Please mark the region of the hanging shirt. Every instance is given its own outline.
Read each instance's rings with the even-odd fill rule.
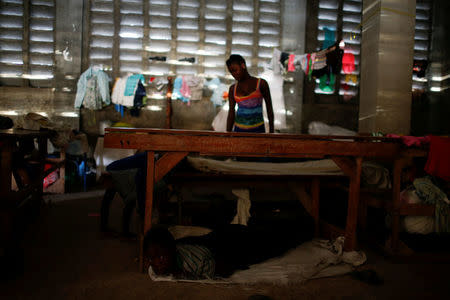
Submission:
[[[335,43],[335,30],[330,28],[325,27],[323,28],[325,36],[322,46],[322,49],[325,49],[331,46]]]
[[[109,83],[110,79],[106,73],[102,70],[91,67],[89,67],[80,77],[77,83],[77,91],[75,100],[74,105],[75,108],[79,108],[82,106],[86,92],[87,82],[91,77],[95,76],[97,80],[98,89],[102,100],[105,105],[109,105],[111,102],[109,90]]]
[[[143,75],[141,74],[132,74],[134,75],[130,75],[127,79],[124,94],[124,96],[134,96],[136,91],[138,82],[140,81],[145,82],[145,79]]]
[[[111,98],[112,103],[119,105],[120,105],[123,103],[122,99],[124,94],[127,77],[120,77],[122,78],[117,78],[114,85],[112,93]]]
[[[201,100],[203,96],[203,92],[204,78],[197,76],[185,76],[184,79],[186,82],[190,90],[190,100]]]
[[[236,93],[238,83],[235,84],[234,93],[234,98],[238,106],[236,113],[234,131],[237,132],[265,132],[263,114],[263,109],[262,105],[263,101],[263,96],[259,88],[260,83],[260,79],[258,79],[256,90],[246,96],[237,96]]]
[[[94,76],[87,80],[86,86],[86,90],[83,102],[83,106],[87,109],[89,109],[98,110],[102,108],[103,104],[102,103],[102,99],[99,90],[97,80],[98,79]]]

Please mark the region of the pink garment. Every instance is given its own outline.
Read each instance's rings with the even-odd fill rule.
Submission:
[[[430,143],[430,136],[421,137],[409,136],[401,136],[394,134],[387,134],[386,137],[391,138],[399,138],[402,140],[403,144],[409,147],[414,146],[422,146],[426,145]]]
[[[191,95],[191,91],[189,86],[185,77],[183,75],[182,80],[182,85],[180,89],[180,92],[182,96],[187,98],[190,99]]]

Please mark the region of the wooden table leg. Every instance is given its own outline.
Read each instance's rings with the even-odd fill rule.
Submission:
[[[349,158],[341,157],[332,157],[333,160],[350,179],[350,183],[348,199],[348,204],[346,224],[345,231],[345,242],[344,249],[348,251],[349,250],[354,250],[356,247],[356,230],[358,218],[358,210],[360,191],[361,172],[362,166],[362,157],[356,157],[354,160]]]
[[[355,250],[356,246],[356,231],[358,216],[358,210],[360,189],[360,185],[362,164],[362,158],[357,156],[356,161],[355,169],[353,174],[350,178],[350,185],[348,203],[347,218],[345,232],[345,244],[344,249],[348,251],[349,250]]]
[[[152,217],[153,196],[154,184],[155,172],[154,151],[147,151],[147,162],[146,193],[145,206],[144,219],[143,230],[141,235],[139,239],[140,247],[139,251],[139,255],[140,271],[145,272],[144,268],[143,245],[143,241],[144,237],[151,227]]]
[[[315,235],[317,238],[320,234],[320,226],[319,222],[320,218],[319,212],[320,196],[320,181],[318,177],[314,176],[312,180],[311,192],[312,198],[312,210],[311,208],[313,219],[314,217],[315,229]]]
[[[404,159],[401,158],[394,160],[393,173],[392,202],[393,200],[392,207],[392,215],[391,238],[391,249],[393,253],[397,253],[398,251],[399,238],[400,222],[400,203],[401,181],[401,173],[405,163]]]
[[[13,146],[10,140],[6,140],[1,144],[0,160],[1,158],[0,167],[0,195],[2,195],[2,198],[9,194],[11,192],[11,188],[12,180],[11,182],[12,170],[12,154]]]

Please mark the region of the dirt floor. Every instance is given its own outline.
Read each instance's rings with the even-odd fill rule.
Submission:
[[[255,295],[262,295],[275,299],[447,299],[450,293],[449,276],[449,264],[416,262],[401,263],[386,259],[381,255],[369,249],[364,248],[369,259],[362,269],[374,270],[385,282],[380,285],[372,285],[355,279],[349,275],[311,280],[303,284],[281,285],[264,284],[250,285],[220,285],[185,283],[152,282],[148,275],[138,272],[137,249],[136,242],[132,240],[125,240],[112,236],[105,236],[99,233],[99,213],[101,196],[91,198],[77,199],[55,202],[44,206],[38,219],[29,229],[26,236],[24,258],[24,270],[22,275],[0,282],[0,299],[196,299],[268,299]],[[120,224],[120,203],[115,203],[111,217],[117,230]]]

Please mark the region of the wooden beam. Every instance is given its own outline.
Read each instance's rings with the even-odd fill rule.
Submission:
[[[339,166],[346,176],[350,177],[354,175],[355,166],[355,162],[350,159],[351,158],[341,157],[332,157],[332,160]]]
[[[169,171],[179,163],[182,159],[188,155],[188,152],[166,152],[161,158],[157,160],[155,167],[155,176],[154,181],[155,183],[162,179]]]

